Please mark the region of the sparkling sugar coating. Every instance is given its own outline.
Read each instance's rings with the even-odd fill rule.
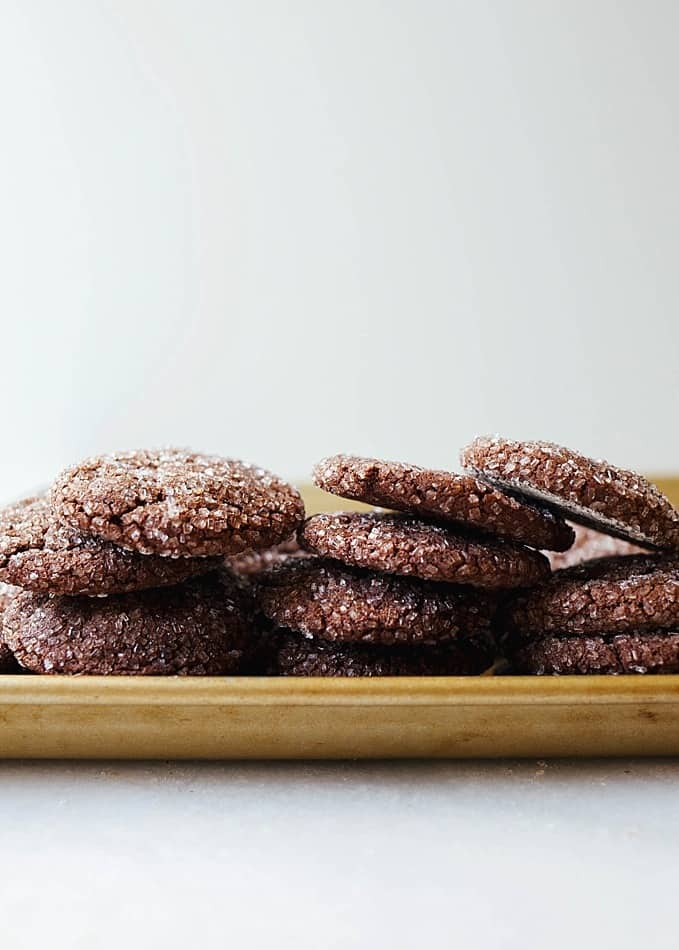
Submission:
[[[648,553],[648,549],[644,549],[620,538],[605,534],[582,525],[574,524],[575,540],[573,546],[565,552],[545,552],[553,571],[564,569],[594,559],[602,557],[621,556]]]
[[[326,676],[343,677],[469,675],[480,674],[492,664],[493,654],[490,642],[483,638],[465,641],[452,641],[444,646],[436,647],[429,646],[383,647],[374,645],[333,643],[280,631],[271,635],[265,674],[287,676]]]
[[[112,543],[82,534],[78,529],[58,523],[46,498],[30,498],[0,510],[0,580],[32,591],[68,595],[102,595],[170,585],[214,569],[221,563],[219,558],[166,558],[144,555],[120,548]]]
[[[385,644],[430,643],[466,638],[489,631],[496,601],[489,595],[445,585],[348,568],[318,559],[298,559],[287,562],[259,576],[258,607],[265,617],[279,626],[321,639]]]
[[[477,438],[461,451],[461,461],[464,468],[493,485],[518,494],[539,497],[541,503],[575,521],[633,542],[663,549],[679,549],[679,512],[659,490],[639,474],[614,467],[604,460],[594,460],[554,443],[537,441],[517,442],[495,436]]]
[[[313,470],[314,483],[321,489],[343,497],[432,519],[450,521],[478,531],[546,550],[566,550],[573,542],[573,532],[561,518],[544,509],[524,503],[483,483],[473,476],[429,469],[403,463],[344,455],[336,455],[320,461]]]
[[[172,587],[100,598],[78,597],[59,597],[22,592],[13,597],[4,614],[4,637],[20,664],[33,673],[109,675],[221,675],[237,673],[254,634],[250,600],[236,580],[225,575],[212,574]]]
[[[60,520],[87,534],[96,536],[138,553],[173,557],[186,556],[228,555],[280,543],[292,535],[305,516],[300,494],[291,486],[271,473],[239,461],[174,449],[118,453],[91,459],[64,472],[57,480],[51,492],[51,502]]]
[[[306,521],[299,535],[301,545],[316,554],[337,560],[349,565],[429,580],[493,589],[502,589],[525,586],[536,583],[548,576],[550,571],[547,559],[537,551],[509,542],[473,539],[457,533],[453,529],[420,521],[407,515],[375,513],[332,513],[314,515]]]
[[[637,555],[597,559],[554,573],[548,581],[533,589],[510,597],[504,605],[502,624],[507,631],[525,638],[534,639],[548,635],[603,634],[679,629],[679,557],[675,555]]]
[[[679,633],[675,631],[654,634],[632,632],[607,638],[594,636],[561,638],[551,637],[525,645],[518,649],[513,659],[513,672],[542,675],[596,674],[666,674],[679,673]]]

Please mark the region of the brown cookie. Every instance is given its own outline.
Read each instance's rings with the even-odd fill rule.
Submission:
[[[573,545],[569,550],[562,552],[545,552],[553,571],[564,569],[596,558],[648,553],[648,549],[644,549],[622,539],[608,535],[582,525],[574,524],[575,540]]]
[[[597,674],[662,674],[679,673],[679,631],[661,633],[630,633],[617,635],[609,639],[600,636],[576,637],[551,637],[523,645],[515,652],[513,666],[515,672],[542,675]]]
[[[171,558],[140,554],[123,549],[109,542],[81,534],[78,530],[56,522],[47,499],[34,497],[0,510],[0,580],[32,591],[68,595],[101,595],[176,584],[188,578],[214,570],[221,563],[219,558]]]
[[[550,579],[538,587],[509,598],[504,608],[504,627],[530,639],[550,634],[559,635],[612,634],[663,629],[679,629],[679,557],[671,555],[638,555],[597,559],[554,573]]]
[[[402,643],[432,643],[467,638],[489,630],[496,602],[491,596],[449,586],[348,568],[318,559],[289,561],[259,576],[259,608],[265,617],[281,627],[326,640],[383,644]]]
[[[239,461],[174,449],[120,453],[91,459],[64,472],[57,480],[51,492],[51,502],[60,520],[86,534],[98,537],[139,553],[173,557],[188,556],[227,555],[280,543],[292,535],[304,516],[304,507],[298,492],[281,479],[263,470]]]
[[[299,534],[300,543],[305,548],[321,556],[335,559],[349,565],[429,580],[494,589],[528,586],[546,578],[550,572],[548,560],[537,551],[513,543],[474,538],[453,531],[438,524],[423,522],[406,515],[374,513],[329,513],[314,515],[306,521]]]
[[[11,651],[4,640],[3,631],[3,615],[13,593],[10,588],[5,587],[5,585],[0,584],[0,674],[19,672],[19,667]]]
[[[233,577],[214,573],[176,586],[100,598],[80,597],[59,597],[23,592],[13,597],[4,614],[4,638],[23,667],[35,673],[162,675],[223,675],[236,673],[253,636],[251,607],[244,592]]]
[[[469,475],[426,469],[403,463],[344,455],[337,455],[323,460],[314,467],[313,476],[315,484],[324,490],[340,496],[378,506],[416,514],[424,518],[449,521],[478,531],[546,550],[565,550],[573,543],[573,532],[561,518],[544,509],[520,502],[513,497],[497,490]]]
[[[272,635],[266,675],[297,676],[366,677],[379,676],[448,676],[480,674],[492,664],[493,652],[488,641],[482,639],[447,643],[444,647],[383,647],[374,645],[333,643],[316,639],[310,639],[284,632]]]
[[[236,574],[243,577],[255,577],[262,572],[288,560],[300,557],[309,557],[308,552],[301,548],[296,538],[292,538],[277,545],[258,551],[245,551],[240,554],[225,558],[227,567]]]
[[[641,545],[665,549],[679,549],[679,512],[658,489],[638,474],[613,467],[604,461],[590,459],[568,449],[549,442],[517,442],[495,437],[482,437],[475,440],[460,452],[463,467],[493,486],[543,504],[579,523]]]

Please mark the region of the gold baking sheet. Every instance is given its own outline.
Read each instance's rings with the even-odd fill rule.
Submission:
[[[0,676],[0,758],[187,758],[236,759],[615,756],[679,754],[679,676],[562,677],[410,677],[374,679],[73,677]],[[678,479],[656,479],[675,502],[679,499]],[[310,510],[328,506],[329,497],[306,493]]]
[[[679,755],[679,676],[570,677],[556,678],[508,677],[343,679],[267,678],[79,678],[5,676],[0,684],[0,758],[115,758],[304,759],[438,757],[513,757]]]

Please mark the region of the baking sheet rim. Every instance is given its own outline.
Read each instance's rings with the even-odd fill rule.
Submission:
[[[265,677],[43,677],[3,675],[0,679],[0,707],[8,705],[184,706],[264,705],[279,706],[423,706],[610,705],[679,703],[679,675],[651,675],[552,677],[518,676],[484,677],[283,678]]]

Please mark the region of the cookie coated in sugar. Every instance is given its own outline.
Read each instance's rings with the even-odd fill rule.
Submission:
[[[679,631],[667,631],[653,634],[631,632],[606,638],[600,636],[572,637],[549,637],[519,647],[513,658],[514,672],[541,675],[634,674],[679,674]]]
[[[540,503],[574,521],[642,546],[671,550],[679,549],[679,512],[659,490],[639,474],[612,466],[607,461],[591,459],[555,443],[538,441],[519,442],[496,437],[479,437],[461,451],[461,464],[470,473],[496,487]]]
[[[405,463],[346,455],[336,455],[320,461],[313,470],[313,479],[317,486],[336,495],[377,506],[414,514],[426,519],[449,521],[473,530],[540,549],[563,551],[572,544],[575,535],[563,519],[543,508],[520,502],[512,496],[497,490],[470,475],[423,468]]]
[[[672,555],[638,555],[597,559],[554,573],[548,581],[533,589],[508,598],[503,611],[503,625],[506,630],[529,639],[551,635],[597,635],[679,628],[679,557]]]
[[[101,595],[171,585],[215,569],[221,563],[219,558],[171,558],[139,554],[119,547],[110,542],[82,534],[80,530],[58,523],[46,498],[30,498],[0,510],[0,580],[32,591],[68,595]]]
[[[90,459],[65,471],[56,481],[49,497],[57,516],[62,522],[82,532],[146,555],[153,554],[166,557],[228,555],[278,544],[293,535],[304,516],[304,505],[296,489],[271,473],[240,461],[175,449],[123,452]]]
[[[22,592],[11,598],[3,616],[4,638],[21,665],[34,673],[108,675],[223,675],[237,673],[253,637],[252,608],[246,593],[236,580],[223,573],[214,573],[176,586],[99,598],[83,597],[60,597]]]
[[[306,521],[299,534],[300,544],[315,554],[336,560],[348,565],[428,580],[491,589],[504,589],[532,585],[549,576],[550,570],[546,557],[535,550],[514,543],[468,537],[441,525],[423,522],[407,515],[379,513],[329,513],[314,515]]]
[[[476,591],[346,567],[319,559],[289,561],[259,576],[258,583],[258,608],[265,617],[276,625],[309,636],[332,641],[357,642],[385,644],[432,643],[468,638],[489,631],[497,603],[491,595]]]

